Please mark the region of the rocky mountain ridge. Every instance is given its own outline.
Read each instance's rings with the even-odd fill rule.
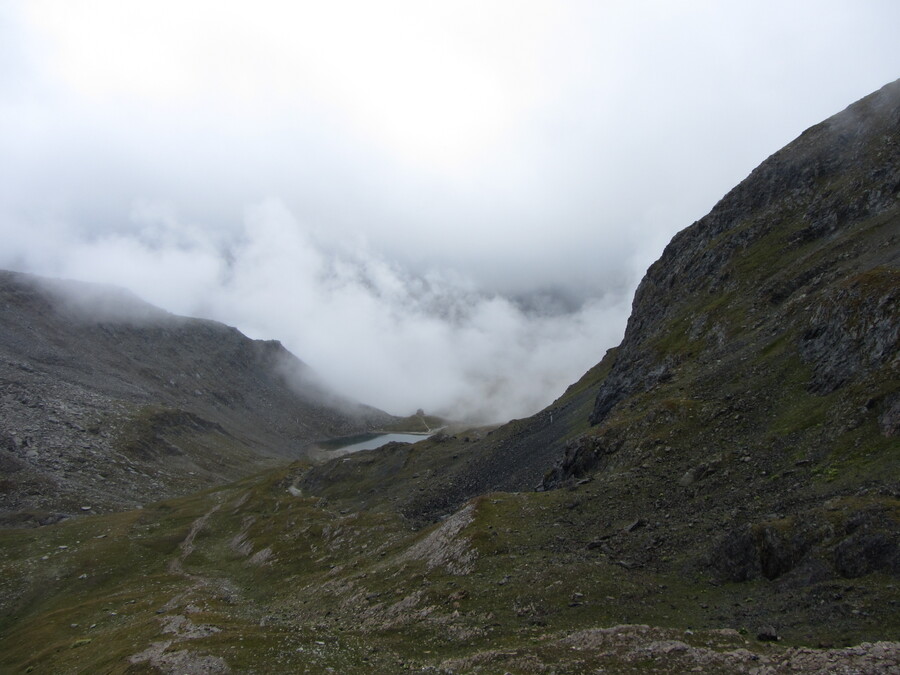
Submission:
[[[391,421],[391,415],[341,398],[316,381],[314,373],[276,341],[252,341],[234,329],[215,322],[172,316],[123,291],[103,286],[39,278],[12,272],[0,272],[0,467],[5,477],[0,509],[6,522],[46,522],[66,514],[118,510],[229,480],[287,460],[303,457],[307,446],[316,440],[366,431]]]
[[[593,425],[602,422],[619,400],[649,389],[669,375],[676,355],[671,351],[649,348],[690,305],[684,300],[693,296],[727,296],[739,291],[750,320],[768,321],[793,299],[805,298],[839,281],[867,272],[887,275],[885,291],[896,290],[896,280],[890,277],[897,264],[896,231],[889,231],[874,250],[865,251],[853,226],[882,217],[893,223],[900,190],[900,165],[896,132],[900,121],[896,107],[898,83],[894,83],[809,130],[766,161],[719,202],[707,216],[675,236],[659,260],[649,268],[636,293],[629,324],[619,352],[620,358],[600,390],[591,419]],[[826,327],[823,305],[806,309],[815,316],[798,317],[808,325],[800,347],[806,360],[816,367],[819,394],[843,384],[839,370],[854,369],[851,363],[872,367],[896,356],[896,325],[891,316],[893,295],[876,297],[867,310],[875,313],[866,326],[857,327],[857,341],[849,339],[844,350],[839,348],[840,335],[851,337],[845,322]],[[703,325],[710,312],[692,315],[689,339],[702,342],[702,353],[730,351],[732,345],[722,327]],[[816,349],[811,343],[828,331],[828,344]],[[741,331],[757,328],[743,324]]]

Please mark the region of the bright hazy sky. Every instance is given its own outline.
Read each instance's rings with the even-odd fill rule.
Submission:
[[[893,0],[628,1],[403,1],[4,0],[0,19],[0,267],[124,286],[172,312],[216,318],[258,338],[278,338],[341,392],[401,415],[416,410],[501,418],[526,415],[547,404],[620,340],[636,283],[673,234],[697,219],[762,160],[814,124],[900,75],[900,4]]]

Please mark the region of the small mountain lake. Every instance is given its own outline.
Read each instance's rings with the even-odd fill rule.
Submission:
[[[336,456],[364,450],[376,449],[390,442],[401,442],[414,443],[428,438],[431,434],[421,433],[368,433],[352,436],[332,439],[318,443],[318,447]]]

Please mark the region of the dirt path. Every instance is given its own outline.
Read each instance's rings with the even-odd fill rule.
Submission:
[[[193,522],[189,531],[184,540],[180,543],[179,548],[180,553],[178,557],[172,559],[169,563],[168,568],[170,572],[193,579],[198,579],[203,578],[187,573],[184,569],[183,562],[194,550],[194,540],[196,536],[205,526],[208,520],[221,506],[220,501],[202,516]]]
[[[177,556],[170,560],[167,567],[170,573],[183,577],[191,582],[189,587],[171,598],[160,610],[161,633],[170,637],[153,643],[146,649],[129,657],[132,664],[147,663],[167,674],[174,675],[185,672],[207,675],[229,673],[230,669],[222,658],[193,652],[186,649],[170,651],[171,646],[219,632],[220,628],[214,626],[194,623],[183,614],[167,614],[183,605],[190,596],[200,589],[213,584],[222,584],[221,580],[217,580],[185,571],[184,562],[193,551],[195,538],[205,527],[209,519],[222,505],[221,500],[193,522],[186,536],[179,545]],[[189,613],[198,611],[189,604],[182,611]]]

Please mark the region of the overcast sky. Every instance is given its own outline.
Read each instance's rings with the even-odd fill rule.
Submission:
[[[900,75],[900,2],[874,1],[437,1],[222,2],[218,0],[4,0],[0,6],[0,267],[124,286],[170,311],[218,319],[258,338],[277,338],[342,392],[400,415],[416,410],[504,418],[527,415],[550,402],[621,339],[636,283],[673,234],[699,218],[761,161],[811,126]]]

